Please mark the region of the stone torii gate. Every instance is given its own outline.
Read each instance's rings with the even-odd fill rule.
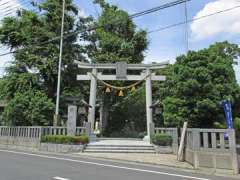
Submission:
[[[77,80],[82,81],[91,80],[90,91],[89,105],[93,108],[89,108],[88,120],[91,124],[91,129],[93,133],[95,118],[96,96],[97,80],[106,81],[137,81],[146,80],[146,108],[147,128],[147,137],[144,139],[149,140],[151,132],[151,125],[153,122],[152,117],[153,115],[151,106],[152,106],[152,81],[165,81],[166,77],[158,75],[150,71],[160,69],[165,67],[169,64],[168,60],[167,62],[152,64],[128,64],[124,62],[118,62],[115,64],[94,64],[84,63],[77,61],[75,61],[79,68],[83,69],[87,69],[92,70],[85,75],[77,75]],[[102,70],[107,70],[105,69],[116,70],[116,73],[111,75],[105,75],[97,71]],[[127,72],[129,70],[138,70],[142,71],[140,75],[128,75]]]

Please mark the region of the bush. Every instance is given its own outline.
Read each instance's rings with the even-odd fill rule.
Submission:
[[[166,134],[154,134],[156,135],[152,135],[151,138],[151,142],[156,145],[163,146],[171,146],[172,144],[172,137]]]
[[[240,118],[238,117],[237,116],[234,120],[234,128],[238,131],[240,131]]]
[[[63,144],[85,144],[89,143],[89,139],[88,137],[84,135],[80,136],[73,136],[57,135],[45,135],[47,136],[42,136],[41,138],[41,142],[46,143]]]

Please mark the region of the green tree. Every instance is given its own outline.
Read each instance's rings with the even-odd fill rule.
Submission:
[[[220,105],[220,102],[225,99],[231,99],[234,108],[234,110],[239,102],[240,92],[239,87],[236,81],[235,74],[233,68],[234,61],[240,56],[240,50],[238,46],[227,42],[222,42],[210,46],[209,48],[201,50],[197,52],[191,51],[185,56],[178,57],[176,63],[168,67],[166,74],[167,76],[167,80],[164,84],[161,90],[161,97],[163,100],[164,110],[163,114],[166,126],[180,126],[184,121],[188,121],[190,127],[213,127],[214,122],[224,122],[224,116],[223,109]]]
[[[56,90],[58,64],[59,50],[59,40],[51,40],[60,36],[62,8],[62,1],[54,0],[47,0],[40,4],[34,5],[39,8],[40,15],[32,11],[22,10],[19,12],[19,16],[15,17],[8,17],[3,20],[0,29],[0,43],[16,51],[14,54],[15,61],[13,62],[17,69],[21,69],[21,73],[29,73],[29,70],[33,70],[41,80],[49,98],[54,98]],[[77,67],[73,65],[73,61],[78,59],[82,61],[83,57],[81,54],[81,45],[76,44],[77,38],[77,34],[73,34],[64,40],[63,61],[62,65],[64,69],[62,79],[63,83],[63,87],[70,86],[74,86],[76,77],[72,78],[75,74]],[[76,29],[75,22],[78,11],[76,7],[72,4],[72,0],[66,0],[65,22],[64,29],[65,33],[70,33]],[[48,43],[42,43],[40,42],[47,42]]]
[[[5,119],[5,125],[24,126],[31,126],[42,125],[40,126],[52,125],[51,122],[52,116],[49,116],[49,113],[53,111],[54,105],[51,101],[46,95],[45,93],[38,91],[34,91],[30,90],[23,93],[16,93],[14,97],[8,103],[4,111],[3,115],[3,119]]]
[[[31,10],[20,10],[17,17],[8,17],[3,19],[0,28],[0,43],[5,46],[9,47],[13,52],[14,60],[11,67],[7,71],[7,75],[2,79],[0,84],[1,98],[9,100],[9,104],[6,109],[5,120],[8,121],[12,118],[18,115],[14,114],[16,109],[30,99],[30,100],[35,97],[30,97],[30,95],[35,96],[39,95],[37,92],[44,93],[40,96],[47,101],[55,102],[55,96],[57,81],[58,62],[59,52],[59,37],[61,28],[62,6],[62,1],[58,0],[46,0],[39,4],[34,4],[35,7],[39,9],[39,13],[32,12]],[[78,39],[78,33],[73,33],[77,28],[77,24],[76,26],[78,10],[71,0],[66,0],[64,31],[66,33],[72,33],[71,35],[64,38],[63,51],[61,93],[66,95],[65,90],[68,94],[72,94],[69,91],[75,92],[81,88],[76,80],[76,75],[78,71],[77,66],[72,62],[75,60],[86,60],[82,54],[83,51],[82,46],[77,43]],[[53,115],[53,110],[49,104],[50,103],[41,103],[40,99],[34,99],[37,100],[36,104],[40,103],[41,105],[46,106],[41,108],[51,109],[51,111],[46,111],[49,115],[43,121],[52,119]],[[22,121],[26,120],[26,124],[36,124],[36,117],[33,121],[29,119],[30,114],[26,115],[27,114],[20,113],[19,115],[22,115]],[[35,109],[39,115],[44,112],[39,108],[35,108]],[[39,118],[39,124],[43,124],[40,116],[35,116]],[[23,107],[34,109],[29,104]],[[31,109],[27,110],[23,113],[32,113]],[[25,96],[27,92],[31,92],[29,96]],[[60,103],[60,107],[64,108],[64,104]],[[74,95],[80,96],[79,93]]]
[[[141,87],[140,87],[135,91],[131,92],[129,91],[125,93],[129,93],[124,97],[121,97],[115,96],[115,104],[111,107],[111,111],[107,128],[105,132],[105,135],[115,136],[122,137],[126,136],[129,137],[133,137],[138,138],[139,133],[147,131],[146,130],[146,115],[145,108],[146,110],[145,95],[145,88]]]
[[[88,31],[82,35],[84,41],[88,42],[84,49],[86,53],[93,63],[113,63],[121,61],[129,63],[141,63],[144,59],[144,52],[147,48],[148,43],[146,33],[146,31],[142,30],[138,30],[136,26],[132,20],[129,16],[128,13],[120,9],[116,5],[111,5],[104,0],[96,0],[93,2],[100,6],[101,10],[101,14],[96,20],[92,18],[81,18],[80,21],[79,28],[84,29],[94,29],[93,31]],[[104,106],[104,116],[105,121],[108,121],[107,134],[121,130],[124,126],[127,115],[129,121],[135,121],[135,124],[141,127],[145,125],[144,121],[139,125],[139,116],[134,116],[137,109],[142,109],[142,106],[145,106],[145,99],[144,95],[135,95],[137,94],[131,95],[131,98],[126,98],[129,100],[124,100],[121,98],[116,97],[117,92],[115,91],[111,94],[104,94],[101,88],[98,94],[102,99]],[[141,99],[135,105],[131,107],[132,111],[130,111],[129,104],[132,104],[133,99],[141,98]],[[126,83],[133,83],[131,82],[114,82],[114,85],[126,85]],[[118,108],[111,107],[114,104],[119,104]],[[102,73],[110,73],[106,71]],[[128,95],[125,91],[125,95],[128,96]],[[114,71],[110,72],[114,74]],[[142,112],[144,115],[144,109]],[[100,27],[95,29],[95,27]],[[112,84],[113,82],[109,82]]]
[[[132,20],[129,16],[128,13],[120,9],[116,6],[108,4],[103,0],[95,0],[94,3],[100,5],[102,12],[98,19],[94,20],[90,18],[81,20],[82,24],[80,23],[79,28],[85,28],[90,29],[93,27],[100,27],[90,32],[86,32],[83,36],[84,40],[90,42],[86,47],[86,52],[92,62],[107,63],[119,61],[124,61],[130,63],[141,63],[144,58],[143,54],[147,47],[148,41],[147,43],[146,31],[142,30],[137,30],[135,25]],[[86,22],[88,22],[88,26],[86,26]]]

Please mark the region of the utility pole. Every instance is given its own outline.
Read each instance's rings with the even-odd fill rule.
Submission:
[[[56,103],[56,107],[55,112],[53,125],[56,126],[58,126],[59,122],[59,105],[60,91],[61,75],[61,71],[62,57],[63,41],[64,25],[65,8],[65,0],[63,0],[62,7],[62,15],[61,30],[60,47],[59,56],[58,73],[57,90]]]
[[[186,50],[186,54],[187,54],[189,50],[189,46],[188,33],[188,14],[187,1],[185,1],[184,6],[185,21],[185,42],[186,40],[185,44],[186,42],[186,48],[185,46]]]

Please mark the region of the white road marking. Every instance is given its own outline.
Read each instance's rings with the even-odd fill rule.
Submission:
[[[54,179],[59,180],[70,180],[65,178],[60,177],[53,177]]]
[[[164,175],[178,177],[190,179],[203,180],[211,180],[209,179],[203,178],[191,176],[184,175],[171,173],[156,171],[148,170],[144,169],[132,168],[121,166],[114,165],[108,164],[99,163],[87,161],[77,160],[65,158],[56,157],[52,156],[43,155],[39,154],[35,154],[29,153],[19,152],[7,150],[0,150],[0,152],[6,152],[16,154],[26,155],[31,156],[39,157],[48,159],[52,159],[65,161],[74,162],[85,164],[95,165],[100,166],[114,168],[122,169],[127,170],[135,171],[140,172],[144,172],[148,173]]]

